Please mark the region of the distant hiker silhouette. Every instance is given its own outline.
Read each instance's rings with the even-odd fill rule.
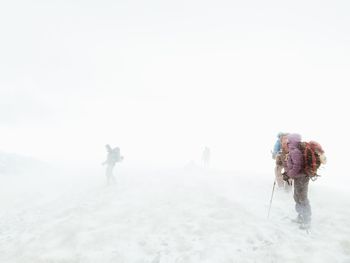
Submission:
[[[116,181],[113,172],[114,167],[117,162],[121,162],[122,161],[124,157],[120,155],[120,148],[118,147],[116,147],[112,149],[110,145],[109,144],[105,145],[108,154],[106,160],[101,164],[103,165],[107,165],[106,170],[107,185],[114,184],[115,184]]]
[[[202,154],[202,160],[204,167],[209,167],[211,154],[210,149],[207,147],[205,147]]]

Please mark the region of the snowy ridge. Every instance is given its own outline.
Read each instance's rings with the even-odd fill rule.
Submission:
[[[49,169],[49,165],[41,161],[35,159],[31,157],[24,156],[11,153],[5,153],[0,151],[0,175],[11,176],[29,173],[30,172],[35,172],[37,173]]]
[[[94,174],[62,177],[53,183],[48,181],[37,190],[37,196],[28,195],[35,187],[22,195],[32,196],[31,200],[25,199],[6,210],[0,209],[0,262],[18,263],[31,262],[70,262],[147,262],[151,263],[166,262],[172,263],[205,262],[350,262],[350,227],[349,222],[350,212],[343,209],[350,204],[343,194],[314,183],[310,184],[310,199],[313,210],[313,227],[310,234],[298,229],[297,225],[290,222],[295,216],[293,205],[292,194],[276,189],[269,220],[267,214],[272,184],[271,179],[265,176],[245,175],[234,173],[210,172],[198,169],[191,171],[180,170],[161,172],[120,172],[116,186],[105,186],[103,176]]]

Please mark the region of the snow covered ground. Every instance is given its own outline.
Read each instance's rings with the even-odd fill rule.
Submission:
[[[1,177],[0,194],[0,263],[107,263],[111,262],[150,263],[228,262],[350,262],[350,194],[327,185],[327,178],[322,178],[315,182],[310,182],[310,199],[313,211],[313,217],[311,233],[301,230],[290,220],[296,216],[292,194],[278,189],[274,195],[270,218],[267,215],[273,180],[272,175],[211,171],[195,168],[185,169],[137,171],[125,169],[119,170],[116,186],[106,186],[103,170],[54,173],[44,176]]]

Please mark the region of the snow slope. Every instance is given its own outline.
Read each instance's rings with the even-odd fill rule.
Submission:
[[[50,169],[49,164],[48,164],[31,157],[24,156],[12,153],[8,153],[2,152],[0,150],[0,176],[10,176],[22,174],[27,174],[28,172],[29,171],[37,173],[41,173],[45,172]]]
[[[267,220],[267,214],[273,182],[271,176],[227,172],[207,171],[199,169],[185,170],[178,169],[169,171],[119,171],[117,185],[106,187],[103,175],[96,172],[67,173],[48,177],[33,177],[30,181],[26,178],[9,180],[0,185],[0,262],[13,263],[72,263],[147,262],[151,263],[166,262],[172,263],[203,262],[309,262],[350,262],[350,200],[348,194],[326,186],[326,177],[310,184],[310,199],[313,211],[313,223],[311,233],[307,234],[290,221],[295,215],[292,194],[277,189],[274,197],[270,216]]]

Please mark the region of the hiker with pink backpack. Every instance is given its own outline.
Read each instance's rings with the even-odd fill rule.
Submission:
[[[300,134],[289,134],[287,137],[288,154],[286,170],[284,174],[284,180],[294,179],[294,192],[295,208],[298,214],[297,218],[294,221],[300,224],[300,229],[309,229],[311,222],[311,208],[308,197],[308,191],[309,181],[314,179],[318,176],[317,171],[321,164],[325,162],[324,152],[321,146],[317,143],[313,141],[309,142],[302,142]]]

